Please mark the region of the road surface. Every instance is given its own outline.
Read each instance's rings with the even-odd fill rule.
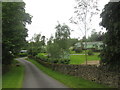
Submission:
[[[51,77],[47,75],[39,69],[33,64],[30,62],[26,60],[23,59],[25,58],[17,58],[19,59],[15,59],[22,63],[25,67],[25,74],[24,79],[23,88],[69,88]]]

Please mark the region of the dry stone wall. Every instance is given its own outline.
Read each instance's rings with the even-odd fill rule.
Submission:
[[[66,74],[74,76],[81,77],[85,79],[93,81],[98,83],[103,84],[114,87],[120,88],[120,73],[107,71],[105,68],[101,68],[97,66],[93,65],[73,65],[57,64],[53,64],[44,62],[40,60],[37,60],[38,62],[47,67],[52,69],[52,70],[60,72]]]

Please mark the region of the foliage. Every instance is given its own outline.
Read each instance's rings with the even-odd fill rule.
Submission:
[[[60,48],[66,51],[69,49],[69,44],[68,39],[70,39],[70,29],[67,25],[63,24],[65,25],[58,24],[56,27],[56,30],[54,42],[58,44]],[[64,44],[63,45],[63,43],[64,43]]]
[[[16,55],[20,50],[23,45],[24,47],[24,43],[26,42],[25,38],[27,37],[27,31],[28,31],[25,27],[26,23],[30,24],[31,22],[31,16],[27,13],[25,11],[25,3],[23,2],[10,2],[12,3],[7,2],[3,2],[2,5],[2,39],[3,37],[2,43],[3,47],[2,48],[3,54],[2,59],[3,57],[3,64],[11,64],[13,57],[13,55]]]
[[[64,24],[64,25],[59,24],[54,28],[56,28],[56,32],[55,35],[56,39],[61,40],[61,39],[65,39],[65,40],[69,38],[70,38],[70,30],[68,26]]]
[[[74,44],[78,42],[78,39],[70,38],[69,40],[68,38],[69,46],[74,46]]]
[[[120,17],[119,19],[120,13],[120,1],[118,2],[110,2],[107,4],[105,6],[102,13],[101,12],[102,22],[99,24],[104,27],[105,27],[107,32],[105,33],[105,37],[103,49],[101,54],[102,64],[102,65],[106,65],[110,68],[112,68],[110,69],[116,68],[116,70],[118,70],[120,63]]]
[[[39,59],[46,62],[48,61],[48,59],[46,55],[47,54],[42,53],[38,53],[36,56],[36,59]]]
[[[30,41],[30,43],[28,43],[28,47],[27,48],[29,56],[30,55],[35,56],[39,53],[40,53],[44,52],[42,53],[46,52],[45,43],[45,36],[41,36],[40,32],[39,34],[34,34],[34,35]]]
[[[42,36],[41,38],[41,42],[44,47],[45,44],[45,36]]]
[[[39,53],[36,55],[36,59],[42,60],[42,61],[51,63],[62,64],[69,64],[70,60],[69,59],[57,58],[51,58],[50,56],[50,58],[44,53]]]
[[[37,52],[38,54],[41,50],[41,47],[37,47],[37,48],[33,46],[30,46],[32,47],[28,49],[28,55],[32,55],[33,56],[37,55]]]
[[[50,57],[53,58],[60,58],[60,56],[62,52],[60,47],[57,43],[53,43],[47,46],[47,52],[48,52]]]
[[[66,59],[62,58],[61,59],[59,58],[55,59],[57,58],[48,58],[48,60],[50,63],[61,64],[69,64],[70,63],[70,59]]]
[[[65,25],[58,24],[56,27],[55,39],[53,39],[52,35],[48,42],[47,48],[47,52],[48,52],[50,57],[53,58],[65,58],[69,55],[67,55],[69,52],[69,43],[68,39],[70,39],[70,30],[68,26],[64,24]]]
[[[18,56],[23,57],[27,56],[27,53],[19,53]]]
[[[94,55],[93,51],[91,50],[89,50],[88,53],[89,57],[91,55]]]
[[[47,42],[47,45],[49,45],[53,43],[53,36],[51,36]]]
[[[91,34],[92,35],[88,37],[87,41],[93,42],[94,41],[103,41],[104,37],[104,33],[101,32],[101,31],[97,33],[94,29]]]
[[[77,53],[81,53],[82,51],[82,50],[79,46],[77,49],[76,47],[74,51]]]

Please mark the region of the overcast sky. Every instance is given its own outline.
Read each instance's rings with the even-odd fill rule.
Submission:
[[[71,24],[69,20],[74,14],[74,7],[76,3],[75,4],[75,0],[30,0],[32,1],[28,0],[23,0],[26,4],[26,12],[33,16],[32,20],[32,24],[30,25],[25,26],[27,27],[29,31],[28,32],[28,36],[27,40],[31,39],[31,38],[34,34],[35,33],[41,33],[41,34],[46,36],[48,39],[51,35],[55,35],[54,34],[56,30],[55,29],[56,24],[57,26],[57,22],[58,20],[61,24],[63,23],[67,24],[71,29],[74,29],[74,32],[71,33],[71,37],[74,38],[78,38],[78,37],[82,38],[83,35],[79,29],[79,27],[77,25]],[[101,10],[98,15],[94,17],[94,22],[93,24],[96,30],[99,31],[102,29],[99,26],[99,22],[101,21],[100,16],[100,14],[102,10],[103,9],[105,4],[107,4],[109,0],[99,0],[99,9]],[[87,33],[90,34],[90,32]]]

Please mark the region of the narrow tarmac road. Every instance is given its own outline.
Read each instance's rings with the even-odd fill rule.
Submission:
[[[25,58],[19,58],[15,59],[22,63],[25,67],[25,74],[24,79],[23,88],[69,88],[51,77],[47,75],[36,67],[35,65],[30,62],[26,60],[23,59]]]

